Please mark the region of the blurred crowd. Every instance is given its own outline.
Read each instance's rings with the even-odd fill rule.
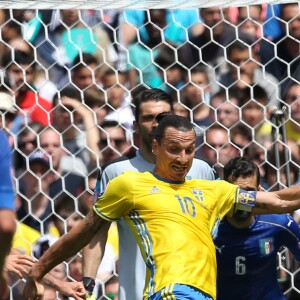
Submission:
[[[93,204],[93,192],[99,169],[110,161],[139,147],[134,130],[134,99],[143,89],[158,88],[172,94],[175,112],[188,118],[194,123],[197,134],[197,156],[212,162],[221,178],[223,166],[232,158],[240,155],[250,158],[260,167],[263,189],[272,190],[299,183],[300,139],[300,18],[299,2],[282,4],[223,8],[216,7],[182,10],[178,9],[128,10],[28,10],[0,9],[0,81],[0,125],[8,135],[13,154],[14,177],[17,194],[16,207],[18,227],[13,244],[15,250],[38,258],[60,236],[72,228],[87,212]],[[99,294],[116,300],[117,285],[118,251],[116,227],[111,227],[104,262],[99,267]],[[81,280],[81,256],[77,255],[67,264],[52,270],[53,274],[64,280]],[[12,276],[11,283],[14,299],[20,299],[23,282]],[[280,277],[283,283],[289,280],[285,272]],[[294,218],[300,222],[300,212],[295,212]],[[47,287],[49,295],[56,292]]]

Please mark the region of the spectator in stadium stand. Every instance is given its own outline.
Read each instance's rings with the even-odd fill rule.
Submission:
[[[116,121],[130,131],[134,128],[132,126],[134,119],[133,113],[132,111],[132,107],[129,100],[129,96],[125,87],[125,74],[109,68],[105,71],[101,77],[101,82],[103,89],[107,95],[107,104],[108,110],[107,114],[103,120],[110,120]]]
[[[91,110],[95,112],[97,121],[97,124],[101,124],[104,120],[108,112],[109,108],[105,100],[105,92],[101,89],[98,88],[96,89],[92,87],[91,88],[87,88],[84,92],[84,97],[85,103]]]
[[[16,39],[21,39],[23,38],[22,33],[22,27],[19,22],[15,19],[10,17],[10,10],[6,9],[2,9],[0,10],[1,16],[0,15],[1,33],[1,37],[3,42],[0,45],[1,52],[0,57],[0,61],[2,61],[2,57],[4,53],[5,53],[12,50],[7,46],[9,45],[11,40]]]
[[[241,122],[239,122],[230,128],[230,139],[235,146],[242,150],[242,156],[248,157],[246,156],[249,155],[249,147],[253,140],[252,135],[252,130],[253,129]]]
[[[190,70],[191,74],[191,78],[189,82],[184,86],[180,92],[181,100],[187,107],[191,112],[191,122],[194,124],[197,131],[197,147],[203,143],[203,134],[207,127],[208,127],[215,121],[211,116],[211,109],[209,105],[211,88],[209,78],[208,72],[206,66],[198,65]]]
[[[187,37],[199,35],[203,30],[203,26],[199,19],[198,9],[166,9],[166,21],[167,26],[162,30],[163,39],[171,43],[176,45],[175,48],[185,42],[187,42]],[[149,12],[148,16],[149,18],[151,10],[125,10],[120,14],[118,39],[121,46],[119,49],[119,53],[118,68],[121,70],[126,69],[127,59],[127,54],[125,49],[128,49],[129,45],[133,44],[137,41],[141,41],[145,45],[149,40],[149,36],[147,32],[146,26],[144,26],[146,13]]]
[[[243,89],[243,93],[241,93],[240,104],[242,117],[242,121],[252,129],[254,133],[254,140],[261,145],[266,148],[272,143],[272,124],[270,121],[270,107],[268,101],[268,96],[265,89],[258,85],[257,85],[252,88],[247,87]]]
[[[242,156],[254,162],[258,166],[260,173],[260,184],[265,191],[268,187],[267,180],[265,173],[265,164],[266,158],[265,153],[266,149],[261,145],[256,142],[254,138],[254,129],[250,127],[243,122],[241,122],[234,126],[230,129],[230,139],[233,144],[239,149]]]
[[[299,247],[300,235],[300,230],[295,221],[290,215],[284,214],[282,215],[253,215],[246,218],[231,217],[227,216],[220,223],[217,236],[214,241],[216,248],[218,272],[217,273],[217,299],[222,300],[241,299],[245,300],[260,299],[286,299],[278,280],[277,252],[279,252],[283,246],[287,247],[294,255],[297,260],[300,260],[300,251]],[[238,157],[229,161],[224,168],[224,180],[237,185],[244,190],[250,190],[257,191],[261,189],[260,182],[260,176],[258,168],[251,160],[242,157]]]
[[[50,222],[50,216],[52,213],[51,202],[49,194],[49,188],[51,181],[51,172],[49,159],[47,155],[41,151],[34,151],[29,157],[29,169],[27,170],[16,179],[19,181],[24,181],[23,185],[24,189],[19,191],[19,195],[21,199],[21,205],[17,211],[17,217],[19,221],[42,233],[47,232]]]
[[[222,177],[224,165],[232,158],[238,156],[240,153],[240,149],[231,142],[230,139],[229,129],[226,128],[216,123],[208,128],[205,132],[204,144],[200,148],[200,153],[202,157],[203,157],[213,164],[218,174]]]
[[[105,296],[112,300],[119,300],[118,293],[119,285],[119,281],[118,277],[114,275],[106,282],[105,283],[104,291],[103,296]]]
[[[98,145],[99,149],[102,153],[102,157],[101,164],[102,166],[108,164],[113,160],[123,155],[130,150],[131,146],[130,141],[127,136],[126,129],[120,125],[117,121],[104,121],[100,126],[100,140]]]
[[[281,14],[281,4],[267,4],[266,11],[265,22],[263,26],[263,34],[266,39],[273,41],[282,36],[284,29],[281,25],[280,21],[279,21]]]
[[[189,36],[195,36],[199,34],[203,31],[203,25],[199,21],[199,15],[197,9],[166,9],[166,25],[163,31],[164,40],[168,40],[177,45],[179,45],[187,41],[186,29]],[[141,42],[145,43],[149,38],[146,28],[145,23],[146,25],[145,18],[148,11],[142,10],[125,10],[120,16],[120,27],[119,36],[121,40],[122,45],[126,47],[133,43],[137,40],[138,32],[141,39]],[[149,17],[152,10],[148,10],[149,12]]]
[[[39,144],[41,148],[47,153],[50,159],[53,172],[51,172],[51,182],[49,188],[49,196],[54,200],[61,192],[63,190],[73,196],[77,197],[83,193],[85,189],[85,176],[89,173],[85,165],[81,159],[75,156],[70,155],[63,148],[61,144],[61,135],[52,127],[46,127],[39,135]]]
[[[176,101],[177,100],[174,100],[173,105],[174,110],[174,114],[182,116],[190,120],[190,111],[184,103]]]
[[[251,35],[256,38],[261,38],[262,34],[262,24],[264,23],[263,10],[263,9],[262,5],[256,4],[258,5],[253,5],[238,7],[237,24],[239,30],[247,33]]]
[[[279,145],[278,151],[275,147],[271,147],[267,150],[266,157],[266,162],[264,165],[266,182],[267,184],[266,189],[270,191],[278,190],[288,186],[297,185],[299,184],[299,166],[300,162],[296,157],[291,154],[290,153],[287,162],[286,155],[286,151],[289,153],[289,148],[283,145]]]
[[[31,84],[35,89],[40,97],[44,98],[46,100],[51,103],[54,95],[56,93],[57,89],[53,82],[49,80],[47,76],[48,70],[46,70],[39,64],[36,65],[35,75]],[[24,52],[31,56],[36,54],[36,53],[32,45],[28,42],[21,36],[12,38],[8,42],[9,48],[5,51],[11,53],[12,49]],[[40,61],[38,57],[36,57],[36,61]]]
[[[161,52],[168,48],[168,44],[173,44],[168,39],[163,44],[163,30],[167,25],[167,11],[164,9],[153,9],[148,11],[144,11],[144,20],[143,25],[149,38],[143,42],[133,42],[128,45],[129,58],[127,66],[129,81],[129,87],[134,87],[141,82],[152,88],[156,88],[167,89],[163,82],[163,76],[160,72],[160,68],[156,65],[160,65],[157,60]],[[140,30],[137,35],[140,39]]]
[[[37,139],[38,134],[44,127],[44,126],[37,122],[30,122],[19,131],[17,135],[17,142],[15,146],[14,157],[14,167],[16,171],[16,174],[18,174],[26,169],[26,157],[27,157],[33,152],[37,149],[38,144]]]
[[[18,112],[28,122],[33,121],[39,122],[43,125],[49,125],[51,122],[51,111],[52,107],[51,103],[38,95],[33,85],[36,72],[36,64],[34,56],[28,54],[21,51],[15,50],[14,55],[11,53],[6,53],[3,58],[2,66],[5,70],[5,84],[11,89],[15,96],[16,104],[20,108]]]
[[[173,110],[173,100],[171,96],[162,90],[156,89],[148,89],[139,93],[134,97],[133,102],[135,106],[135,119],[134,126],[139,138],[139,142],[140,148],[130,156],[124,156],[111,162],[107,166],[103,168],[101,176],[98,179],[95,192],[96,199],[109,181],[126,170],[136,170],[141,171],[152,170],[154,165],[155,160],[151,148],[151,143],[154,131],[157,126],[157,122],[154,118],[160,113],[168,113]],[[141,299],[144,282],[145,267],[139,250],[128,227],[122,219],[118,224],[120,244],[119,273],[121,287],[119,291],[120,295],[120,299]],[[195,159],[190,175],[198,178],[215,179],[215,174],[213,169],[206,162]],[[95,278],[97,270],[97,263],[95,263],[95,267],[92,271],[86,263],[84,266],[84,276]],[[90,249],[86,247],[83,252],[84,257],[98,257],[97,249]]]
[[[73,65],[71,69],[71,83],[67,86],[70,87],[76,88],[81,91],[85,91],[88,88],[96,88],[96,84],[95,86],[96,80],[95,75],[97,67],[98,67],[99,63],[95,55],[88,53],[82,53],[82,55],[79,55],[75,57]]]
[[[93,17],[97,15],[91,10],[65,9],[67,10],[54,10],[50,16],[42,13],[42,20],[49,26],[41,26],[39,32],[31,42],[35,45],[45,67],[49,70],[50,78],[56,85],[58,89],[64,88],[69,82],[68,71],[72,68],[74,59],[80,53],[89,53],[96,56],[99,64],[106,63],[113,64],[116,59],[115,51],[108,36],[99,23],[99,27],[94,25],[98,21]]]
[[[155,61],[159,68],[160,73],[162,78],[164,78],[164,69],[166,74],[166,78],[165,83],[167,92],[172,95],[176,95],[178,90],[182,89],[186,83],[188,76],[188,69],[184,66],[187,66],[188,57],[184,55],[182,51],[178,51],[177,47],[174,50],[171,46],[160,47],[160,51]]]
[[[95,114],[90,108],[85,105],[82,99],[82,93],[78,90],[67,87],[57,93],[53,100],[53,126],[62,136],[62,146],[71,154],[83,160],[89,171],[94,169],[97,165],[99,159],[101,159],[101,153],[98,148],[97,144],[99,140],[99,135],[95,119],[94,121]]]
[[[214,67],[218,65],[224,61],[225,54],[224,49],[228,44],[232,42],[236,35],[235,32],[235,28],[228,23],[224,21],[223,16],[222,7],[208,7],[199,9],[199,14],[203,21],[204,27],[204,31],[199,34],[193,36],[190,40],[191,44],[186,45],[191,53],[190,57],[191,59],[191,66],[197,63],[201,60],[206,64]]]
[[[81,200],[88,209],[91,209],[94,203],[93,198],[93,192],[96,185],[96,183],[98,176],[99,170],[97,169],[89,174],[87,177],[87,185],[85,190],[81,196],[80,197]]]
[[[225,87],[229,87],[237,92],[246,88],[255,86],[256,85],[261,87],[266,90],[269,104],[275,106],[278,102],[278,96],[280,93],[278,86],[278,80],[271,74],[267,72],[264,72],[259,62],[260,58],[253,45],[250,37],[243,41],[237,40],[227,47],[226,50],[228,61],[228,70],[219,76],[218,82]]]
[[[229,93],[229,97],[227,98],[226,92],[223,90],[220,91],[211,96],[210,105],[215,109],[210,112],[214,114],[211,118],[215,120],[220,124],[230,129],[240,121],[240,117],[239,102],[238,96],[232,93]]]
[[[300,81],[299,56],[300,52],[299,48],[300,32],[300,16],[299,5],[298,1],[293,3],[284,3],[279,5],[281,10],[279,19],[278,19],[283,30],[283,34],[271,43],[265,44],[261,52],[261,60],[267,71],[277,78],[280,83],[281,94],[283,97],[286,93],[291,81]]]
[[[299,126],[300,118],[300,84],[296,82],[292,82],[287,91],[283,99],[285,104],[287,104],[288,107],[287,107],[290,114],[287,121],[285,125],[287,139],[291,142],[295,142],[300,148],[300,124]],[[294,151],[297,152],[297,150]],[[299,152],[299,147],[298,150]]]

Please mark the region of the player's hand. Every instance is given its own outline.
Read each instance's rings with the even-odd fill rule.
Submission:
[[[35,259],[29,256],[25,255],[16,255],[12,254],[7,256],[6,264],[5,268],[7,271],[15,273],[19,278],[22,278],[27,276],[30,268],[31,268],[35,261]]]
[[[44,289],[43,285],[39,282],[35,280],[30,277],[28,277],[23,291],[23,296],[25,300],[42,300],[43,298],[44,293]]]
[[[76,300],[85,300],[86,298],[86,291],[82,282],[61,282],[63,283],[59,286],[58,287],[58,291],[65,296],[71,297],[75,299]]]

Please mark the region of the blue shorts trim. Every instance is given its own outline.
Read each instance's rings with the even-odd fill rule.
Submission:
[[[169,285],[163,289],[157,292],[148,299],[150,300],[213,300],[213,298],[207,294],[198,289],[188,285],[178,284],[173,284]]]

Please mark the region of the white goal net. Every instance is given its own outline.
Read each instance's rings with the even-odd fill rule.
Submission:
[[[72,228],[87,212],[93,204],[93,192],[100,168],[112,160],[135,150],[139,146],[133,126],[134,116],[134,100],[138,93],[149,88],[161,89],[173,97],[175,113],[185,116],[193,122],[198,136],[196,155],[211,162],[222,178],[223,167],[231,158],[241,155],[251,159],[259,166],[262,188],[269,191],[299,184],[300,150],[300,13],[298,1],[170,1],[28,1],[0,1],[0,123],[8,136],[13,153],[14,180],[17,194],[16,203],[18,226],[12,249],[37,258],[60,236]],[[98,271],[98,290],[94,292],[97,299],[113,299],[118,282],[118,230],[113,226],[110,231],[105,258]],[[278,279],[287,299],[300,299],[300,265],[286,248],[282,248],[277,263]],[[58,267],[51,273],[61,280],[82,280],[81,253]],[[25,280],[12,275],[10,279],[11,299],[20,299]],[[296,211],[292,216],[300,225],[300,212]],[[52,288],[46,288],[46,293],[57,293]],[[14,105],[13,109],[6,110],[10,102]]]

